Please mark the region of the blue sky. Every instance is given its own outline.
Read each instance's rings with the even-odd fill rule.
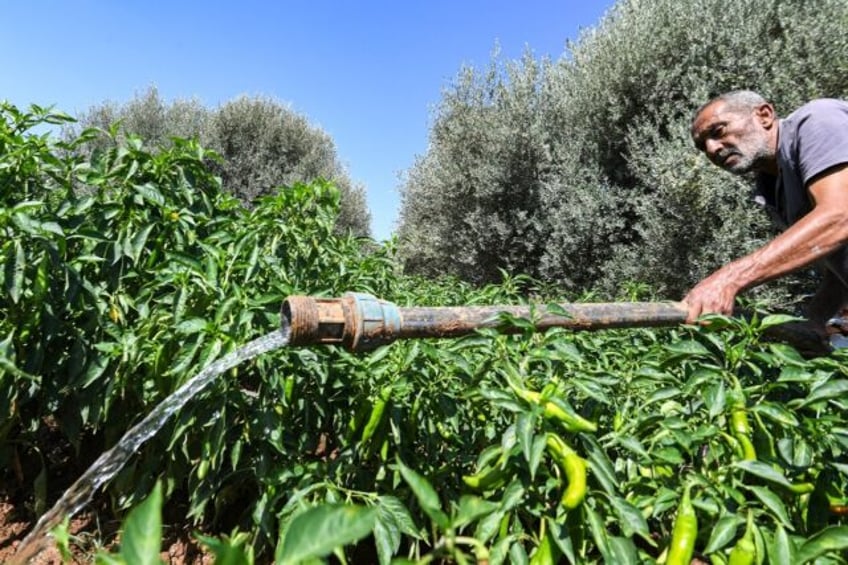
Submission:
[[[389,0],[333,1],[328,0],[209,2],[87,0],[39,2],[0,0],[4,25],[0,40],[0,97],[20,106],[49,104],[73,115],[104,101],[125,102],[154,85],[165,100],[195,97],[211,108],[241,95],[265,95],[286,103],[330,134],[353,180],[366,186],[374,236],[383,240],[393,232],[398,218],[400,177],[425,151],[434,108],[463,65],[483,68],[498,44],[502,59],[517,59],[527,47],[537,56],[560,57],[568,40],[577,40],[580,30],[595,26],[615,2],[611,0]]]

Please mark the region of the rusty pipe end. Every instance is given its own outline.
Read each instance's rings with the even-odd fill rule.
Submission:
[[[281,322],[284,328],[288,328],[290,337],[289,344],[295,346],[322,344],[339,344],[343,343],[345,332],[345,321],[344,312],[340,299],[327,299],[296,295],[291,295],[284,300],[281,310]]]

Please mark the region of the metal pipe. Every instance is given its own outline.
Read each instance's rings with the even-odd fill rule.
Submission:
[[[686,321],[687,309],[681,302],[623,303],[568,303],[550,307],[544,305],[524,306],[428,307],[412,307],[400,308],[393,304],[363,293],[346,293],[342,298],[317,298],[297,295],[288,297],[282,305],[282,321],[290,328],[290,345],[339,344],[352,351],[367,351],[399,339],[461,337],[483,328],[498,328],[506,333],[522,331],[517,328],[504,326],[498,316],[505,314],[532,320],[536,329],[542,331],[555,327],[583,330],[677,325]]]

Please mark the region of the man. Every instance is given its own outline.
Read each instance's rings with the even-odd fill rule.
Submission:
[[[736,295],[742,291],[817,262],[822,266],[822,283],[807,307],[807,316],[816,331],[823,337],[827,320],[848,304],[848,131],[848,103],[833,99],[820,99],[805,104],[784,119],[778,119],[773,106],[754,91],[734,91],[714,98],[697,111],[692,124],[691,134],[697,148],[705,153],[710,161],[728,171],[738,174],[753,172],[757,174],[757,200],[767,208],[784,231],[763,247],[720,268],[690,290],[684,300],[689,309],[687,322],[692,323],[703,313],[732,314]]]

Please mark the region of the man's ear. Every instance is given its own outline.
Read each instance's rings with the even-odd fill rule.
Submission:
[[[754,116],[765,129],[770,129],[776,120],[776,116],[774,108],[770,103],[764,103],[754,109]]]

